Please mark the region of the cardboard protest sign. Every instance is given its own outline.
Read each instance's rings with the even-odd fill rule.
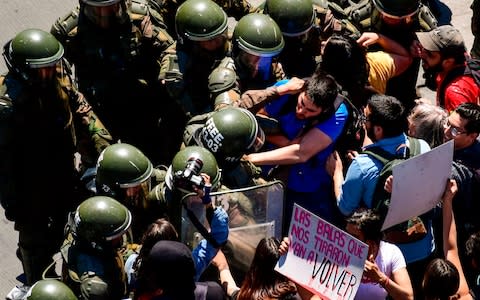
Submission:
[[[280,259],[275,269],[282,274],[311,291],[319,295],[324,299],[353,299],[361,282],[364,264],[368,253],[368,246],[359,240],[301,207],[295,203],[289,230],[290,246],[288,254]]]
[[[394,166],[392,172],[394,180],[393,181],[392,196],[387,215],[381,230],[386,229],[409,219],[423,214],[427,212],[437,205],[444,191],[447,181],[451,174],[451,170],[453,155],[453,140],[433,149],[428,152],[418,155],[405,161],[398,165]]]

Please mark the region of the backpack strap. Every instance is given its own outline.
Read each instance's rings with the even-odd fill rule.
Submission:
[[[410,157],[412,157],[421,154],[421,147],[419,139],[412,137],[408,136],[409,145],[408,147],[410,151],[409,156]]]
[[[367,150],[362,151],[361,153],[369,155],[379,161],[384,165],[395,158],[399,158],[399,155],[390,153],[380,147],[372,147]],[[409,151],[405,154],[410,158],[417,155],[421,153],[421,148],[419,140],[416,138],[408,136],[409,145],[401,144],[397,149],[397,151],[406,146]]]
[[[366,154],[374,158],[380,162],[384,165],[390,161],[396,158],[396,155],[390,153],[383,149],[379,147],[372,147],[367,149],[369,150],[365,150],[360,153],[365,154]]]

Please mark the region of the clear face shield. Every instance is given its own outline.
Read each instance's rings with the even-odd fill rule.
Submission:
[[[273,56],[259,56],[252,54],[246,52],[240,49],[239,59],[242,65],[247,69],[250,74],[250,78],[258,78],[263,80],[267,80],[270,78],[273,59]]]
[[[116,195],[116,199],[128,207],[131,207],[147,209],[148,207],[148,202],[147,197],[151,189],[151,178],[149,177],[148,179],[140,183],[133,185],[132,184],[128,185],[121,185],[119,191],[119,195]]]
[[[258,126],[257,133],[255,139],[253,140],[251,145],[249,146],[248,151],[251,153],[257,152],[263,147],[265,140],[265,134],[263,130]]]
[[[218,58],[220,59],[224,57],[228,50],[229,46],[227,28],[223,33],[217,35],[210,39],[196,39],[190,36],[190,38],[193,43],[193,52],[200,60],[203,56],[207,58],[210,57]]]
[[[28,81],[32,85],[39,85],[44,87],[49,86],[53,82],[57,74],[63,74],[63,59],[61,58],[52,62],[46,63],[32,63],[28,62],[16,63],[12,56],[11,42],[7,44],[4,48],[3,56],[7,65],[8,69],[16,73],[21,76],[23,80]]]
[[[103,29],[108,29],[124,23],[128,16],[127,6],[125,1],[109,1],[110,4],[106,5],[99,6],[98,4],[91,3],[88,1],[84,1],[85,5],[83,11],[87,18],[92,22]]]
[[[29,72],[30,73],[30,77],[32,81],[39,84],[43,86],[47,86],[54,82],[54,80],[57,76],[57,74],[62,74],[63,72],[63,65],[62,60],[59,60],[51,65],[35,68],[31,68]]]

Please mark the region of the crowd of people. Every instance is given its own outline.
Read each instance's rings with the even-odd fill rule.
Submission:
[[[318,295],[273,270],[280,256],[289,252],[288,227],[295,203],[369,245],[362,281],[354,299],[472,299],[480,296],[480,222],[478,218],[480,191],[480,40],[478,36],[479,0],[473,0],[472,34],[476,37],[471,51],[467,50],[461,32],[450,24],[451,12],[440,0],[369,0],[355,1],[267,0],[257,6],[247,1],[199,0],[79,0],[79,5],[53,23],[50,32],[27,27],[5,43],[2,53],[9,71],[0,78],[0,200],[7,218],[19,233],[17,256],[23,267],[24,282],[11,290],[6,299],[133,299],[144,300],[167,299],[322,299]],[[386,212],[378,208],[378,194],[391,195],[393,178],[380,176],[386,161],[421,154],[452,140],[454,151],[450,179],[444,186],[428,187],[444,193],[438,205],[408,224],[381,231]],[[279,180],[285,195],[279,199],[257,192],[257,196],[282,203],[262,206],[281,221],[281,236],[252,236],[259,244],[253,252],[237,246],[235,251],[244,251],[248,266],[243,272],[232,272],[232,245],[245,243],[229,230],[268,221],[258,217],[261,205],[243,189],[266,186]],[[426,85],[436,92],[436,99],[424,99],[417,95],[417,76],[422,67]],[[61,252],[61,275],[52,256]],[[219,202],[213,193],[230,196]]]

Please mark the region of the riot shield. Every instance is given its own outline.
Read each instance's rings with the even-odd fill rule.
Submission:
[[[235,279],[239,280],[243,279],[243,275],[248,269],[253,258],[256,247],[258,243],[262,238],[274,236],[281,239],[281,233],[283,222],[284,187],[281,181],[273,181],[265,184],[251,187],[231,190],[223,188],[218,192],[212,193],[211,197],[216,206],[221,206],[225,209],[229,216],[229,225],[230,231],[227,243],[222,249],[226,256]],[[193,249],[202,238],[197,228],[193,225],[184,209],[182,213],[182,229],[181,235],[182,241]],[[184,197],[183,201],[205,227],[210,229],[205,217],[205,210],[200,199],[195,195],[190,194]]]

